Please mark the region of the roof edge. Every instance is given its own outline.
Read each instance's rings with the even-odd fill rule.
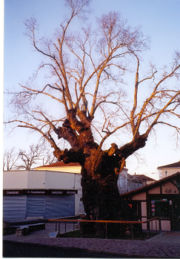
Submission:
[[[157,167],[157,169],[170,168],[178,168],[179,167],[180,169],[180,161],[173,163],[161,166]]]
[[[151,187],[156,187],[157,185],[167,181],[168,180],[179,175],[180,175],[180,171],[179,171],[175,173],[169,176],[168,176],[156,181],[153,183],[146,185],[135,190],[129,191],[131,192],[124,193],[120,195],[121,197],[125,196],[129,196],[140,193],[141,192],[151,189]]]

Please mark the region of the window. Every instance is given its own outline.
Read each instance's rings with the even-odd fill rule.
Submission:
[[[158,200],[151,200],[151,216],[154,217],[166,218],[170,218],[170,205],[171,205],[169,200],[165,199],[162,199]]]

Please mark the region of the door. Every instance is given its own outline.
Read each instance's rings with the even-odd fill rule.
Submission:
[[[176,230],[180,231],[180,199],[175,199],[174,201],[173,199],[172,208],[172,230],[173,230],[177,231]]]
[[[4,221],[14,221],[21,220],[25,219],[26,213],[26,196],[24,195],[19,195],[15,196],[11,195],[5,196],[4,194],[3,201],[3,215]]]

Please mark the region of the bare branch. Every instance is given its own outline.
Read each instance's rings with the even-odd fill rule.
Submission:
[[[164,68],[161,72],[150,65],[150,71],[142,76],[143,63],[142,58],[142,52],[146,46],[144,37],[139,29],[131,29],[116,12],[104,15],[99,19],[95,30],[88,28],[80,30],[78,26],[70,27],[88,4],[89,0],[66,0],[70,12],[66,19],[60,24],[55,40],[38,40],[36,32],[36,23],[33,19],[27,24],[34,49],[44,57],[44,62],[39,66],[37,75],[38,85],[32,81],[28,84],[21,84],[21,91],[15,95],[13,102],[16,106],[18,113],[18,119],[9,120],[8,124],[13,123],[20,127],[30,129],[39,133],[51,146],[57,159],[66,162],[79,162],[82,166],[82,185],[92,180],[103,186],[109,186],[108,177],[117,181],[117,172],[123,168],[126,158],[131,155],[139,149],[144,147],[150,133],[157,125],[164,124],[179,132],[179,126],[171,123],[171,118],[180,118],[180,94],[178,82],[180,70],[179,53],[176,54],[174,61],[168,72]],[[67,141],[70,150],[60,150],[58,139]],[[118,133],[123,140],[120,147],[114,143],[109,143]],[[110,148],[104,150],[106,140]],[[27,161],[27,156],[22,154],[22,159]],[[125,139],[130,136],[129,140],[124,145]],[[130,84],[123,82],[128,79]],[[133,83],[130,81],[133,73]],[[55,103],[56,105],[51,107],[51,103]],[[44,75],[43,80],[40,75]],[[46,100],[51,100],[47,104]]]
[[[18,154],[16,153],[14,148],[13,148],[9,150],[7,150],[5,151],[3,157],[3,171],[10,171],[16,168],[16,164],[18,159]]]

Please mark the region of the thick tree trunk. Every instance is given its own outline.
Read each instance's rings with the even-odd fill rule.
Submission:
[[[92,179],[92,177],[88,175],[86,170],[83,167],[82,172],[82,191],[83,195],[82,197],[85,211],[88,219],[93,219],[102,220],[100,219],[111,220],[120,219],[120,197],[118,192],[117,183],[117,176],[112,174],[100,179]],[[107,233],[106,225],[101,223],[82,223],[81,226],[81,232],[85,235],[91,235],[99,237],[106,237]],[[112,224],[108,224],[108,236],[114,236],[119,234],[119,226]],[[106,168],[103,169],[106,170]]]
[[[82,188],[82,198],[87,219],[91,219],[102,220],[100,219],[110,220],[119,219],[120,215],[120,198],[118,190],[117,183],[118,175],[114,172],[116,172],[114,158],[109,156],[105,151],[103,153],[101,160],[98,165],[93,174],[92,173],[92,161],[90,157],[86,158],[86,160],[82,169],[82,178],[81,182]],[[89,225],[83,224],[87,226],[85,230],[86,234],[89,232],[98,236],[104,236],[105,232],[105,225],[100,223],[94,224],[90,223]]]
[[[146,141],[146,136],[142,135],[137,140],[126,145],[124,149],[118,149],[116,144],[112,144],[110,149],[106,151],[101,150],[98,154],[97,149],[88,149],[87,156],[86,154],[84,162],[82,165],[82,198],[84,206],[85,211],[88,219],[97,219],[99,220],[104,219],[109,220],[122,219],[124,211],[122,211],[121,202],[119,193],[117,185],[118,176],[118,172],[123,168],[125,159],[132,152],[144,146]],[[96,225],[95,233],[102,232],[103,230],[103,225],[98,224],[98,226]],[[111,225],[112,234],[116,233],[116,228],[115,223]]]
[[[81,180],[82,190],[83,195],[82,198],[83,202],[85,211],[89,219],[117,219],[118,217],[119,206],[118,208],[119,201],[119,195],[117,185],[117,175],[108,175],[102,178],[97,179],[93,179],[83,167],[82,172],[82,182]],[[105,167],[104,170],[106,170]]]
[[[100,145],[94,142],[94,139],[90,128],[86,127],[86,123],[79,122],[74,115],[74,109],[70,114],[69,119],[64,122],[62,127],[56,130],[60,138],[63,138],[70,142],[72,149],[61,151],[56,145],[54,153],[58,160],[62,160],[66,163],[73,162],[80,162],[82,169],[82,179],[81,183],[82,187],[82,199],[87,219],[95,219],[99,220],[103,219],[110,220],[120,219],[122,210],[121,209],[120,197],[117,185],[118,174],[124,166],[125,160],[126,158],[140,148],[144,146],[147,138],[147,135],[139,135],[129,143],[120,148],[113,142],[108,150],[102,150]],[[102,224],[95,224],[95,234],[102,230]],[[71,129],[75,129],[79,132],[78,134]]]
[[[82,199],[84,204],[85,211],[89,219],[112,219],[117,218],[117,213],[118,209],[117,204],[119,200],[119,194],[117,184],[118,174],[116,173],[119,167],[119,161],[115,155],[111,155],[106,151],[98,151],[95,148],[90,150],[90,153],[86,155],[84,162],[82,165],[82,183],[81,181],[83,195]]]

